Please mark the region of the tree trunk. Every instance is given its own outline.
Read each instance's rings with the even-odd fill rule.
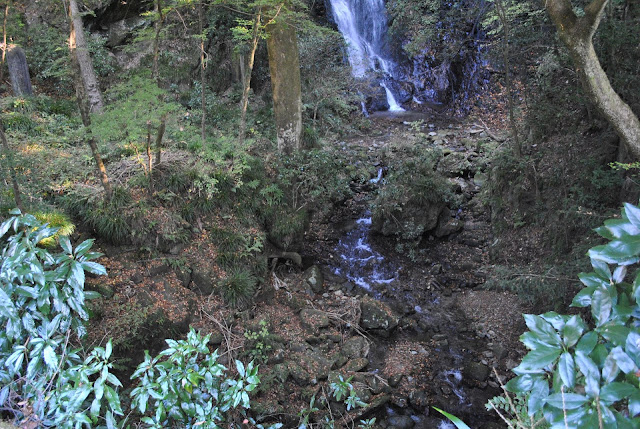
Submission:
[[[302,119],[301,87],[300,76],[299,55],[296,31],[294,27],[280,20],[267,26],[268,37],[267,44],[273,97],[273,101],[277,135],[278,150],[282,153],[289,154],[300,149],[301,143]]]
[[[85,131],[87,142],[90,148],[93,157],[96,163],[97,171],[99,177],[105,193],[105,200],[110,200],[112,195],[112,190],[105,166],[99,152],[98,147],[91,131],[91,123],[90,114],[82,80],[80,67],[78,61],[76,47],[70,43],[70,51],[77,101]]]
[[[250,89],[250,85],[255,58],[255,54],[257,49],[260,34],[261,16],[262,8],[258,6],[254,19],[251,45],[245,73],[243,73],[243,93],[241,105],[241,121],[240,126],[239,139],[241,142],[244,140],[246,131],[246,114],[248,106],[248,101]]]
[[[26,57],[23,50],[19,47],[14,45],[9,45],[7,52],[7,64],[13,91],[15,96],[32,96],[33,92]]]
[[[510,63],[509,40],[510,34],[508,18],[502,0],[496,0],[495,5],[500,20],[503,26],[503,58],[505,69],[505,82],[507,91],[507,95],[509,115],[509,121],[512,129],[513,139],[513,151],[516,157],[520,158],[522,156],[522,152],[514,111],[515,109],[513,101],[513,91],[511,77]]]
[[[155,163],[156,165],[160,164],[161,160],[161,153],[163,137],[165,132],[166,126],[167,114],[165,113],[161,118],[160,125],[157,132],[156,141],[156,158]]]
[[[69,14],[71,21],[71,28],[69,41],[70,49],[75,52],[74,56],[76,57],[80,72],[81,81],[84,87],[84,93],[86,95],[90,113],[103,113],[104,104],[102,96],[91,58],[89,54],[88,47],[84,34],[83,27],[82,18],[79,12],[76,0],[69,0]]]
[[[631,109],[619,96],[612,87],[605,72],[602,68],[594,49],[592,38],[600,23],[607,0],[593,0],[585,7],[583,16],[578,17],[573,10],[571,0],[545,0],[545,6],[558,31],[560,37],[568,49],[586,92],[593,103],[604,116],[615,130],[634,158],[640,160],[640,121]]]
[[[0,118],[0,138],[2,146],[3,151],[5,152],[5,156],[8,162],[8,169],[10,178],[12,183],[14,198],[17,207],[21,212],[25,212],[17,179],[17,176],[15,168],[15,160],[14,155],[9,146],[4,132],[4,126]]]
[[[159,50],[159,46],[160,32],[161,32],[164,20],[164,17],[162,9],[162,4],[161,0],[155,0],[154,5],[154,10],[157,15],[156,18],[155,28],[156,30],[154,41],[153,50],[154,52],[153,57],[153,61],[152,78],[158,81],[159,86],[159,74],[158,70]]]
[[[204,26],[203,23],[204,19],[203,8],[203,0],[200,0],[198,4],[198,25],[200,37],[201,37],[200,48],[201,53],[200,58],[201,65],[200,69],[201,89],[201,108],[202,112],[201,123],[201,137],[203,145],[204,145],[206,138],[206,87],[206,72],[205,74],[206,67],[205,44]]]
[[[5,8],[4,16],[3,21],[3,34],[2,55],[0,67],[0,83],[4,82],[4,70],[6,57],[7,43],[7,23],[10,7],[10,0],[7,1]]]

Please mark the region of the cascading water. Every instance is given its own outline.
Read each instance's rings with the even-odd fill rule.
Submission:
[[[353,76],[359,78],[364,77],[368,71],[382,71],[386,79],[393,78],[396,65],[390,58],[383,54],[383,46],[387,31],[386,12],[383,0],[330,0],[334,19],[347,44],[348,59],[351,66]],[[381,81],[381,86],[385,89],[390,111],[403,111],[385,82]]]

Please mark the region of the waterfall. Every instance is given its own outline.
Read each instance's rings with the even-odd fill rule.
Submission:
[[[330,0],[333,16],[340,32],[346,41],[348,57],[354,77],[363,78],[368,71],[381,71],[388,77],[393,77],[395,66],[395,62],[383,54],[383,46],[387,31],[386,12],[383,0]],[[385,89],[390,111],[402,111],[393,94],[382,81],[381,85]]]

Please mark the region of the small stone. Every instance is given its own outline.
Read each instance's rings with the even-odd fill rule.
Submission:
[[[314,265],[309,268],[303,273],[303,277],[305,281],[311,288],[315,293],[319,293],[323,290],[324,279],[323,275],[319,267]]]
[[[394,388],[398,386],[401,381],[403,377],[403,374],[395,374],[391,376],[388,381],[389,386],[394,387]]]
[[[393,428],[398,429],[410,429],[415,426],[415,422],[408,416],[394,415],[396,416],[390,416],[387,420],[388,424]]]
[[[343,369],[347,371],[354,372],[358,372],[363,370],[368,366],[369,362],[369,360],[365,358],[357,358],[351,360],[347,362]]]

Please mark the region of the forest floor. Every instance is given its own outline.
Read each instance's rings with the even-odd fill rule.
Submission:
[[[369,234],[371,248],[385,259],[381,263],[394,268],[395,281],[365,290],[336,271],[336,261],[341,258],[340,242],[357,227],[357,222],[369,208],[376,185],[355,186],[353,196],[336,208],[330,218],[311,223],[305,237],[302,268],[289,263],[277,265],[259,291],[251,307],[240,311],[229,308],[215,293],[202,294],[193,288],[193,281],[185,281],[184,261],[195,261],[216,271],[216,250],[209,239],[207,230],[226,220],[215,215],[203,221],[199,232],[187,246],[178,250],[177,259],[158,258],[138,260],[132,248],[103,246],[106,255],[101,261],[108,269],[109,279],[89,279],[90,287],[106,286],[115,293],[96,305],[98,315],[90,329],[90,339],[97,344],[113,336],[121,346],[121,363],[125,367],[142,359],[141,343],[157,351],[162,347],[162,339],[178,335],[191,325],[213,336],[212,342],[224,350],[222,358],[225,363],[231,358],[254,359],[261,363],[262,382],[256,396],[255,414],[266,421],[283,421],[286,427],[296,427],[300,419],[298,411],[309,407],[310,399],[329,399],[330,383],[340,376],[349,377],[360,398],[371,406],[350,411],[331,399],[311,419],[331,417],[340,425],[351,427],[361,418],[376,416],[380,427],[446,428],[446,421],[430,407],[436,406],[462,418],[474,428],[504,427],[495,413],[484,410],[486,401],[502,392],[494,368],[503,380],[524,354],[517,337],[524,331],[523,309],[516,295],[482,289],[488,274],[492,237],[489,212],[482,200],[482,189],[486,182],[489,152],[499,145],[471,118],[458,123],[422,113],[375,117],[368,133],[332,143],[335,150],[346,151],[354,162],[368,165],[374,179],[378,170],[385,167],[392,157],[403,157],[403,148],[420,144],[435,145],[457,157],[466,167],[451,165],[448,174],[463,202],[454,217],[460,228],[440,238],[425,238],[411,254],[398,248],[394,239]],[[320,285],[312,278],[320,271]]]

